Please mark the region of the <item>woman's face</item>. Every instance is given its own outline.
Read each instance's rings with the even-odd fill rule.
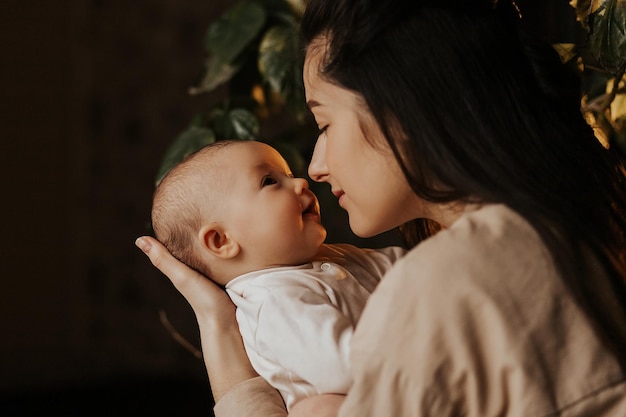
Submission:
[[[318,47],[309,49],[304,66],[304,80],[307,103],[321,132],[317,141],[308,173],[314,181],[330,183],[334,195],[339,199],[340,206],[348,212],[351,230],[358,236],[368,237],[384,232],[415,218],[424,217],[423,202],[415,195],[405,178],[394,156],[377,124],[360,97],[354,93],[323,80],[318,73],[320,59],[323,54],[323,48]]]

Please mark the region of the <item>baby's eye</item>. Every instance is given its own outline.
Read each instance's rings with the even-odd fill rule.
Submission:
[[[261,184],[262,188],[263,187],[271,185],[279,183],[278,182],[275,178],[269,175],[263,177]]]

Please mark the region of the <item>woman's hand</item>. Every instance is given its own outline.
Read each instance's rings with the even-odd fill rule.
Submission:
[[[345,399],[345,395],[333,394],[325,394],[323,395],[318,395],[305,398],[295,404],[292,408],[289,414],[289,417],[337,417],[339,409]]]
[[[192,269],[175,258],[160,242],[153,238],[144,236],[137,239],[135,243],[149,258],[153,265],[169,278],[172,283],[190,304],[196,315],[197,319],[212,325],[224,328],[237,326],[235,318],[235,307],[225,291],[212,281],[198,272]]]
[[[257,376],[250,363],[244,349],[235,316],[235,307],[225,291],[211,280],[174,258],[168,250],[154,238],[144,236],[137,239],[135,243],[149,258],[153,265],[169,278],[178,291],[182,294],[192,307],[198,321],[203,351],[203,355],[215,402],[236,384]]]

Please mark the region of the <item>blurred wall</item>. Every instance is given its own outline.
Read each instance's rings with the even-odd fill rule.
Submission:
[[[175,136],[186,127],[196,110],[206,108],[220,96],[189,97],[186,91],[198,78],[204,57],[202,39],[208,23],[231,2],[227,0],[136,1],[114,0],[70,0],[42,1],[4,0],[0,5],[0,148],[2,177],[0,276],[2,283],[0,310],[0,394],[6,395],[97,384],[107,381],[145,380],[172,377],[205,380],[202,363],[174,341],[159,322],[158,311],[164,307],[173,325],[192,342],[198,342],[194,316],[186,303],[133,245],[136,236],[146,233],[154,175],[164,150]]]

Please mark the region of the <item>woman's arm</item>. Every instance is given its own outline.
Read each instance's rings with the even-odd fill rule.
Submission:
[[[219,400],[222,396],[236,385],[257,376],[249,361],[244,349],[235,316],[235,307],[226,293],[218,286],[210,280],[185,265],[173,257],[166,248],[153,238],[147,237],[140,237],[136,242],[137,246],[148,256],[153,265],[168,277],[179,292],[184,296],[191,306],[196,316],[199,326],[204,360],[215,401]]]
[[[257,375],[250,363],[244,349],[235,316],[235,307],[226,293],[213,282],[174,258],[164,246],[151,237],[140,237],[136,242],[137,246],[147,255],[154,266],[167,276],[176,288],[187,300],[195,313],[199,326],[204,359],[214,398],[216,402],[215,414],[222,417],[241,417],[245,416],[264,417],[287,417],[287,413],[279,393]],[[289,414],[298,417],[325,417],[335,416],[344,396],[324,395],[303,400],[296,409],[298,414]]]
[[[296,403],[289,413],[289,417],[335,417],[338,415],[338,411],[345,398],[345,395],[331,394],[323,394],[325,395],[320,395],[308,397]]]

